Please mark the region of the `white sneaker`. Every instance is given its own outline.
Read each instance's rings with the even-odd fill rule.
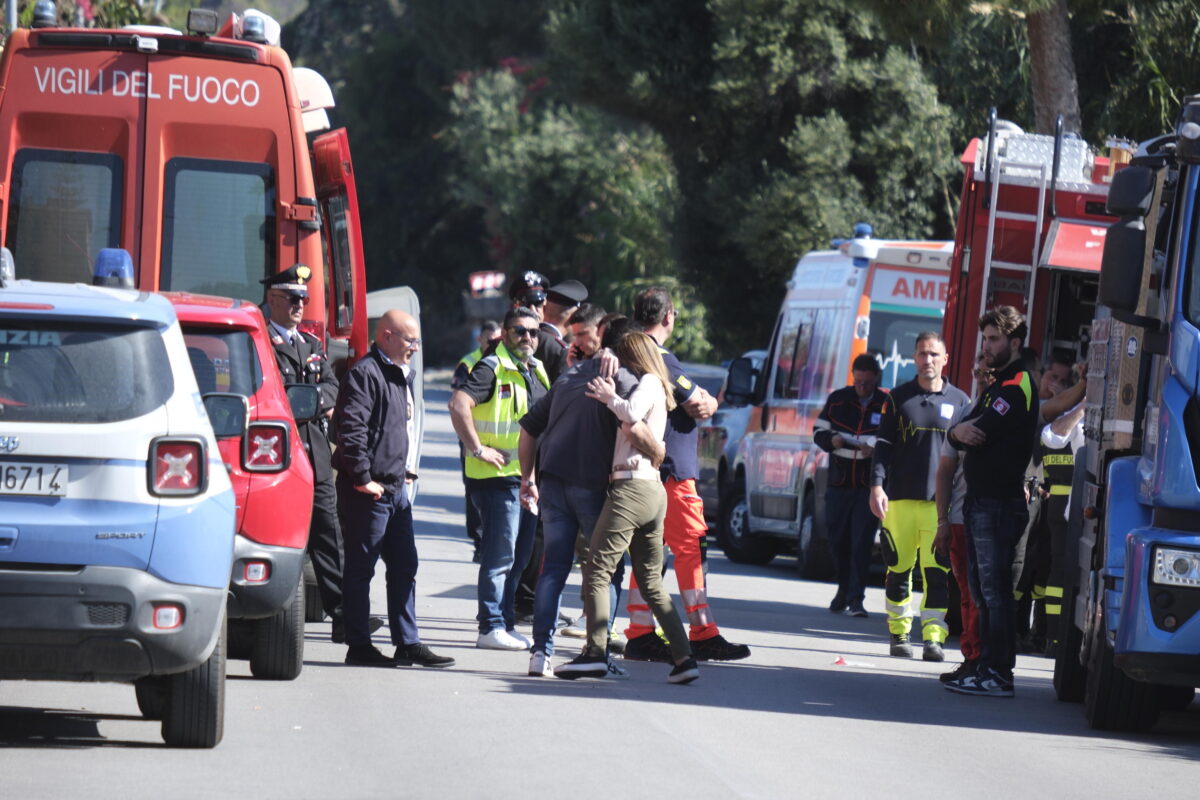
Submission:
[[[508,635],[523,643],[525,650],[531,649],[533,643],[530,639],[514,629],[515,630],[507,631]]]
[[[528,645],[520,640],[514,637],[508,632],[502,629],[494,629],[486,633],[478,635],[476,648],[499,650],[522,651],[528,649]]]
[[[551,657],[540,651],[534,651],[531,655],[528,670],[528,675],[536,677],[554,677]]]
[[[587,628],[587,617],[582,615],[570,624],[557,631],[560,635],[571,638],[586,639],[588,635]]]
[[[610,655],[607,658],[607,677],[611,679],[624,680],[630,677],[629,672],[615,662]]]

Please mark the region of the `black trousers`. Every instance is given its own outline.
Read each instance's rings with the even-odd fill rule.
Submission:
[[[318,590],[325,613],[339,623],[342,616],[342,580],[344,559],[342,538],[338,515],[337,495],[332,477],[315,482],[313,509],[307,548],[315,572]]]

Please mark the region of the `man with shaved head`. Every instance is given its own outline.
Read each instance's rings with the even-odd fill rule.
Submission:
[[[381,316],[371,350],[348,371],[340,386],[336,407],[338,446],[334,457],[339,505],[344,520],[343,535],[344,546],[343,603],[348,650],[345,660],[350,665],[386,667],[407,666],[447,667],[455,663],[452,658],[437,655],[421,642],[415,616],[415,577],[418,565],[411,506],[404,486],[417,478],[409,444],[414,434],[413,410],[415,403],[410,383],[412,358],[421,345],[419,324],[412,315],[393,309]],[[385,563],[389,625],[396,654],[389,658],[371,643],[369,623],[369,587],[379,558]]]

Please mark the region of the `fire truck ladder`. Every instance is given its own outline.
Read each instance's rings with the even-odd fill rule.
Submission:
[[[1058,186],[1064,143],[1062,116],[1057,119],[1055,136],[1009,132],[1004,138],[1004,153],[997,152],[997,126],[1002,124],[996,118],[996,109],[992,108],[989,114],[989,128],[985,174],[989,183],[990,194],[985,208],[989,211],[988,217],[980,305],[981,312],[988,307],[992,266],[1029,273],[1026,307],[1026,318],[1032,320],[1038,267],[1040,260],[1046,212],[1046,197],[1050,194],[1050,218],[1056,217],[1055,192]],[[1034,223],[1030,263],[1001,261],[995,258],[994,245],[997,220]],[[1032,179],[1037,192],[1037,211],[1032,213],[998,209],[999,189],[1005,175],[1018,179]],[[1076,174],[1088,156],[1086,146],[1080,139],[1069,142],[1069,161],[1068,174]],[[976,353],[980,350],[982,334],[977,333]]]

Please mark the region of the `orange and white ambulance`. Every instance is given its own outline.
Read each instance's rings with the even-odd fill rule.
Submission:
[[[867,225],[856,227],[856,238],[841,242],[837,249],[807,253],[796,265],[779,312],[767,358],[759,370],[746,358],[731,364],[725,400],[750,402],[755,408],[729,474],[733,476],[720,503],[718,540],[731,560],[764,564],[778,553],[796,548],[800,572],[817,578],[832,573],[832,561],[824,528],[824,493],[828,456],[813,442],[813,426],[830,392],[849,383],[851,363],[860,353],[873,353],[881,363],[883,388],[896,387],[916,375],[912,355],[919,332],[941,330],[949,285],[949,265],[954,242],[874,240]]]
[[[132,255],[137,288],[229,296],[261,303],[263,278],[301,261],[313,268],[303,328],[328,343],[334,360],[366,352],[365,277],[353,171],[345,129],[331,131],[327,110],[335,103],[327,82],[314,71],[295,67],[278,44],[278,23],[256,11],[232,16],[219,31],[216,12],[196,9],[189,13],[187,33],[153,25],[121,29],[63,28],[40,8],[32,29],[13,30],[0,60],[0,212],[0,239],[14,254],[18,278],[88,283],[98,250],[122,247]]]

